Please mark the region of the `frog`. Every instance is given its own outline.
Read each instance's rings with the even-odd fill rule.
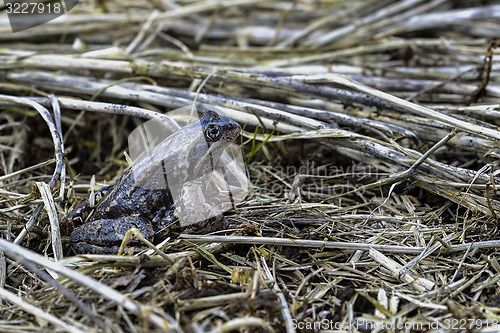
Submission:
[[[232,119],[220,117],[217,112],[208,109],[199,120],[185,126],[162,141],[132,164],[124,173],[115,184],[104,187],[96,193],[97,203],[92,207],[87,199],[83,200],[65,217],[63,224],[66,230],[70,230],[70,243],[74,253],[109,254],[116,254],[125,235],[130,229],[135,228],[149,241],[153,241],[155,235],[161,234],[178,220],[180,212],[185,220],[194,221],[199,232],[206,232],[222,228],[224,216],[204,198],[202,188],[206,176],[212,172],[224,149],[234,142],[241,132],[241,126]],[[132,237],[131,244],[140,245],[138,238]],[[174,185],[178,194],[172,196]]]

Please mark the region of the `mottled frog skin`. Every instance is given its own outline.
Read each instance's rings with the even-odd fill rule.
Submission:
[[[235,140],[241,132],[241,127],[233,120],[219,117],[215,111],[206,111],[199,120],[184,127],[158,144],[155,148],[135,162],[133,166],[126,171],[116,184],[104,188],[97,193],[101,198],[95,207],[91,207],[86,200],[79,204],[65,219],[63,223],[69,231],[74,225],[80,225],[71,232],[70,241],[75,253],[117,253],[125,233],[133,227],[137,228],[146,239],[152,240],[154,236],[172,224],[176,219],[174,200],[167,184],[174,182],[179,186],[189,183],[182,190],[182,200],[194,211],[183,212],[192,215],[194,220],[214,209],[204,202],[196,186],[203,186],[192,181],[211,172],[225,148]],[[210,230],[221,226],[221,214],[216,218],[209,219],[198,223],[198,228]]]

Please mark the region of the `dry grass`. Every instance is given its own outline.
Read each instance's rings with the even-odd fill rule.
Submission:
[[[0,250],[0,331],[146,332],[169,329],[189,331],[292,331],[311,328],[372,331],[370,325],[379,325],[382,331],[401,332],[411,324],[414,331],[455,332],[497,332],[500,318],[500,279],[498,221],[500,202],[496,188],[500,150],[500,63],[497,55],[500,8],[494,1],[379,1],[323,1],[267,2],[255,0],[191,2],[192,1],[84,1],[70,14],[36,28],[11,34],[5,16],[0,23],[1,52],[0,112]],[[251,224],[254,229],[208,235],[187,235],[155,242],[162,256],[151,250],[138,256],[73,255],[58,221],[90,191],[115,181],[128,166],[124,156],[129,132],[144,119],[159,118],[175,128],[175,122],[160,113],[195,103],[199,110],[210,108],[243,124],[242,144],[253,188],[247,199],[225,215],[230,222]]]

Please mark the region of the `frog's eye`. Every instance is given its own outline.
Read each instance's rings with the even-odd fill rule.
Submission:
[[[204,135],[205,133],[205,138],[209,141],[215,141],[219,139],[221,135],[221,131],[220,126],[214,124],[210,124],[206,129]]]

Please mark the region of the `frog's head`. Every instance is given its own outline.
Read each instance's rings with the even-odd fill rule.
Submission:
[[[211,110],[207,110],[200,119],[200,121],[205,139],[210,148],[213,145],[218,146],[222,146],[224,148],[235,140],[237,136],[241,133],[241,129],[240,125],[231,119],[226,118],[222,118],[215,112]]]
[[[201,126],[200,138],[194,141],[194,146],[190,153],[191,157],[197,162],[191,165],[193,169],[189,172],[191,176],[196,177],[205,174],[214,168],[216,163],[224,150],[227,147],[238,137],[241,132],[241,126],[233,120],[226,118],[222,118],[214,111],[208,110],[202,116],[196,126]]]

